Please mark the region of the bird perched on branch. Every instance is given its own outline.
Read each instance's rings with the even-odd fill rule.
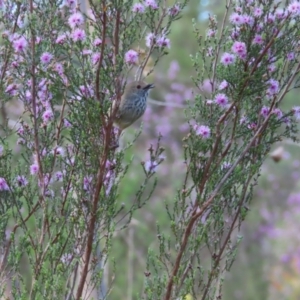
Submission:
[[[120,103],[114,122],[119,128],[121,131],[131,125],[141,117],[144,113],[146,109],[147,105],[147,99],[149,92],[154,86],[153,84],[148,84],[142,81],[135,81],[126,85],[124,92],[121,99]]]

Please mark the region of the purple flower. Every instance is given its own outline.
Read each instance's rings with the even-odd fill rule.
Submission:
[[[295,55],[294,52],[291,52],[287,54],[287,60],[290,61],[294,60],[295,59]]]
[[[214,102],[218,105],[224,108],[228,103],[228,97],[224,94],[217,94],[215,97]]]
[[[156,43],[158,47],[165,47],[170,48],[170,40],[164,36],[160,36],[162,37],[158,37],[156,41]]]
[[[64,156],[65,152],[64,148],[62,147],[59,147],[55,148],[52,152],[54,155],[54,151],[56,155],[59,156]]]
[[[138,59],[139,55],[136,51],[132,50],[130,50],[125,53],[125,62],[128,64],[136,64],[138,63]]]
[[[155,39],[155,35],[153,33],[149,33],[146,37],[146,46],[150,48],[153,44]]]
[[[71,8],[75,6],[76,2],[75,0],[65,0],[65,5]]]
[[[279,82],[271,78],[268,82],[269,87],[267,91],[267,95],[273,95],[278,93],[279,89]]]
[[[24,37],[20,37],[20,38],[14,41],[13,44],[14,50],[19,53],[19,52],[23,52],[26,48],[28,44],[25,38]]]
[[[62,75],[64,71],[63,65],[60,63],[56,63],[54,67],[54,70],[60,75]]]
[[[93,65],[94,63],[94,65],[99,62],[100,57],[100,53],[97,52],[97,53],[92,54],[92,59],[91,57],[92,63]]]
[[[37,163],[35,163],[31,165],[30,168],[30,174],[32,175],[36,175],[38,173],[39,169],[39,167]]]
[[[5,191],[9,190],[9,187],[6,181],[3,177],[0,177],[0,191]]]
[[[53,57],[53,55],[52,54],[48,52],[44,52],[41,56],[40,59],[42,64],[49,64],[51,61]]]
[[[244,23],[245,24],[250,25],[248,26],[253,26],[254,22],[254,20],[252,16],[247,15],[243,15]]]
[[[272,73],[276,70],[276,66],[273,64],[270,65],[269,64],[267,68],[270,73]]]
[[[153,9],[158,9],[158,6],[155,0],[145,0],[145,6],[148,7],[152,8]]]
[[[270,13],[265,17],[265,23],[267,23],[271,24],[275,22],[275,15],[274,15]]]
[[[5,92],[11,96],[13,96],[17,94],[18,85],[17,87],[17,85],[13,83],[13,84],[8,85],[6,89],[5,88]]]
[[[67,129],[68,128],[72,127],[72,125],[68,120],[64,118],[63,123],[64,121],[64,125]]]
[[[256,34],[253,40],[253,44],[258,44],[259,45],[263,44],[263,39],[261,35]]]
[[[224,53],[221,58],[221,63],[226,66],[234,63],[235,61],[235,56],[232,54],[228,53]]]
[[[80,41],[84,41],[86,37],[85,31],[79,28],[76,28],[72,33],[72,38],[74,42]]]
[[[282,111],[278,108],[274,108],[276,109],[273,109],[272,113],[276,115],[277,119],[281,119],[283,115]]]
[[[285,11],[283,9],[279,8],[277,10],[276,8],[275,14],[276,18],[280,20],[284,19],[287,15]]]
[[[18,175],[15,179],[15,185],[19,187],[23,187],[27,185],[28,183],[28,181],[25,176],[21,175]]]
[[[228,82],[225,80],[223,80],[220,84],[218,88],[218,90],[222,90],[227,88],[228,86]]]
[[[62,182],[63,180],[63,172],[59,171],[57,171],[54,176],[56,181]]]
[[[101,45],[102,43],[102,39],[98,38],[96,38],[93,43],[94,47],[95,45],[96,47]]]
[[[244,59],[247,53],[246,44],[243,42],[236,41],[233,45],[231,51],[232,49],[232,52],[236,54],[242,59]]]
[[[54,117],[53,111],[51,109],[47,109],[43,114],[42,116],[43,120],[44,123],[47,124],[51,121]]]
[[[92,180],[93,180],[92,176],[85,176],[83,180],[83,190],[85,191],[89,191],[87,192],[91,191],[92,185]]]
[[[92,54],[92,50],[88,49],[84,49],[82,52],[82,55],[86,56]]]
[[[206,36],[210,38],[215,36],[217,32],[216,30],[211,29],[210,28],[207,32]]]
[[[170,16],[175,16],[180,12],[180,8],[178,4],[175,4],[173,7],[169,8],[168,13]]]
[[[300,120],[300,106],[294,106],[292,110],[296,119],[296,120]]]
[[[208,126],[195,124],[193,127],[194,130],[196,134],[197,135],[201,136],[204,139],[206,139],[210,137],[210,132],[211,132],[209,127]]]
[[[270,111],[270,108],[265,106],[263,106],[260,113],[265,119],[267,117]]]
[[[145,165],[144,166],[147,173],[155,173],[158,165],[159,164],[155,161],[151,161],[153,160],[145,162]]]
[[[133,5],[132,12],[137,13],[144,13],[145,9],[146,8],[142,5],[144,4],[138,3],[136,3]]]
[[[4,150],[4,148],[1,144],[0,146],[0,157],[3,156]]]
[[[83,15],[79,12],[77,12],[73,14],[69,17],[68,21],[69,25],[71,28],[75,28],[75,27],[80,25],[83,24],[84,20],[84,19]]]

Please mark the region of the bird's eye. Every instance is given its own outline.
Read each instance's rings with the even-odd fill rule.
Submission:
[[[140,89],[142,87],[139,85],[137,85],[137,89]]]

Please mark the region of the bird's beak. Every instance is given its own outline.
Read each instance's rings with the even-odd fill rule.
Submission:
[[[147,90],[154,88],[154,84],[149,84],[147,85],[142,89]]]

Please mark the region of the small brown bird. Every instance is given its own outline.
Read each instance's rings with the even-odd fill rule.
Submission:
[[[114,123],[119,127],[121,131],[131,125],[143,115],[146,109],[147,103],[147,99],[149,92],[154,86],[153,84],[148,84],[142,81],[135,81],[128,84],[125,88],[124,94],[122,96],[120,104]]]

